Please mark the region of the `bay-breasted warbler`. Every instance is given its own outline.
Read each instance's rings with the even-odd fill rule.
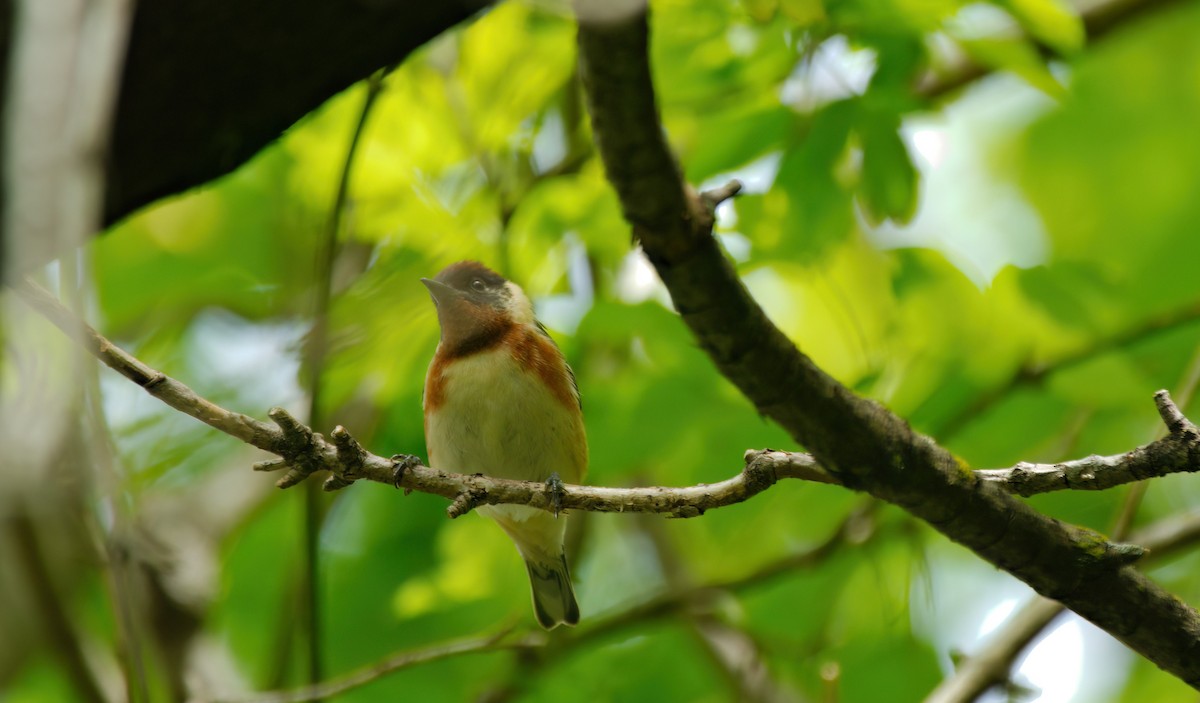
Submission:
[[[588,453],[578,390],[573,373],[555,343],[534,316],[531,303],[520,287],[479,263],[468,260],[450,265],[432,279],[421,279],[433,297],[441,330],[441,339],[428,371],[424,392],[424,423],[430,465],[438,469],[521,480],[581,482],[586,472]],[[527,566],[536,618],[545,629],[578,623],[579,613],[563,550],[565,519],[525,505],[480,506],[477,511],[496,521],[514,541]]]

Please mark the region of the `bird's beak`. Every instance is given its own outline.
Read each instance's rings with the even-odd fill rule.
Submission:
[[[421,282],[427,287],[433,300],[436,305],[450,300],[459,297],[460,293],[453,288],[436,280],[425,278],[420,278]]]

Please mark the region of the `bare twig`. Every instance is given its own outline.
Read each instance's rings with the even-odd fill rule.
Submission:
[[[301,703],[342,693],[367,684],[384,676],[419,664],[459,655],[521,649],[534,655],[529,666],[545,666],[564,657],[577,648],[626,629],[674,614],[691,603],[701,602],[722,591],[738,592],[764,584],[782,575],[816,567],[824,563],[846,544],[863,544],[877,534],[876,525],[871,516],[877,503],[872,502],[852,512],[829,538],[812,548],[768,563],[741,577],[694,586],[667,593],[596,621],[577,632],[554,641],[554,648],[546,648],[550,640],[542,632],[536,632],[504,642],[508,629],[490,637],[476,638],[395,654],[353,673],[315,686],[289,691],[218,699],[223,703]],[[1186,517],[1162,520],[1133,536],[1153,548],[1153,558],[1159,559],[1186,545],[1200,540],[1200,512]],[[486,699],[490,701],[507,699],[506,694],[518,693],[520,681]]]
[[[925,699],[925,703],[969,703],[993,686],[1006,682],[1013,662],[1028,645],[1066,609],[1059,602],[1035,595],[1030,602],[1020,608],[1016,614],[1005,622],[1003,628],[955,671],[954,675],[947,678]]]
[[[232,436],[282,457],[257,463],[254,468],[261,471],[287,470],[277,484],[281,488],[293,486],[319,470],[332,472],[324,487],[331,491],[362,479],[438,495],[454,501],[447,512],[454,518],[482,504],[522,504],[550,511],[554,509],[544,484],[446,472],[418,464],[406,465],[396,484],[396,461],[366,451],[340,426],[332,430],[332,443],[278,407],[267,412],[275,426],[224,409],[194,393],[191,389],[124,352],[68,312],[48,292],[26,282],[15,288],[20,296],[67,333],[81,341],[95,356],[170,406]],[[708,510],[742,502],[786,478],[841,485],[842,479],[827,471],[812,455],[766,449],[746,451],[742,472],[719,483],[680,487],[618,488],[566,485],[562,494],[561,508],[601,512],[655,512],[683,518],[700,516]],[[984,480],[1015,492],[1033,493],[1064,488],[1102,488],[1145,477],[1200,469],[1200,439],[1194,426],[1177,410],[1164,390],[1155,395],[1160,413],[1174,430],[1167,437],[1118,457],[1090,458],[1062,464],[1070,474],[1081,474],[1072,467],[1087,466],[1095,468],[1096,477],[1059,480],[1044,477],[1052,472],[1035,464],[1019,464],[1011,469],[973,472]]]
[[[873,516],[877,503],[870,501],[850,513],[828,538],[809,549],[791,554],[767,563],[743,576],[669,591],[647,601],[581,626],[580,630],[561,634],[551,639],[541,630],[506,640],[508,628],[491,637],[477,638],[395,654],[354,673],[320,685],[288,692],[265,693],[254,696],[219,699],[224,703],[301,703],[347,691],[366,684],[383,676],[418,664],[458,655],[520,649],[529,655],[523,668],[518,668],[508,686],[483,698],[494,703],[518,693],[533,668],[546,666],[565,657],[578,648],[638,625],[673,615],[692,604],[709,602],[716,593],[748,590],[769,582],[783,575],[816,568],[827,562],[843,546],[864,544],[878,534]]]
[[[759,644],[743,629],[717,616],[714,606],[716,591],[706,593],[693,590],[694,581],[691,571],[664,529],[665,522],[644,516],[635,522],[652,546],[669,591],[687,594],[679,611],[681,618],[725,678],[730,689],[730,697],[745,703],[774,703],[793,700],[792,692],[773,678]]]
[[[77,319],[48,292],[27,281],[13,285],[20,297],[68,336],[81,344],[95,357],[145,390],[151,395],[177,410],[197,419],[214,428],[259,448],[272,452],[283,447],[283,436],[278,428],[241,414],[228,411],[200,396],[183,384],[150,367],[113,344],[94,330]]]
[[[979,471],[975,473],[985,480],[1002,483],[1007,490],[1025,496],[1062,489],[1102,490],[1118,485],[1179,472],[1193,472],[1200,469],[1196,461],[1200,456],[1200,434],[1192,423],[1186,419],[1172,401],[1167,391],[1161,390],[1155,394],[1156,405],[1170,433],[1159,440],[1120,455],[1104,456],[1090,456],[1082,459],[1052,464],[1037,464],[1022,462],[1009,469]]]
[[[391,67],[374,72],[365,83],[366,93],[348,142],[326,228],[319,240],[315,258],[312,328],[305,346],[309,400],[308,423],[313,426],[324,426],[322,377],[325,370],[329,346],[329,315],[334,285],[334,271],[339,251],[338,242],[349,198],[351,179],[357,154],[371,111],[383,89],[383,82]],[[299,617],[284,617],[280,618],[281,628],[297,628],[306,649],[309,682],[315,685],[323,678],[321,648],[322,643],[320,590],[317,583],[320,570],[319,534],[327,506],[319,486],[314,483],[305,486],[302,516],[301,545],[301,566],[302,576],[297,585],[302,606]],[[288,653],[281,649],[280,656],[285,657]]]
[[[1200,471],[1200,432],[1181,412],[1164,389],[1155,394],[1156,407],[1169,432],[1162,438],[1122,454],[1106,456],[1093,455],[1085,458],[1052,464],[1021,462],[1010,468],[975,470],[975,475],[986,482],[994,483],[1008,492],[1023,496],[1063,490],[1104,490],[1120,485],[1171,474]],[[770,466],[773,471],[786,474],[803,473],[806,480],[830,483],[840,483],[839,479],[821,468],[810,454],[764,450],[760,452],[747,452],[747,460]],[[788,466],[794,462],[798,465],[793,468]]]
[[[944,703],[966,703],[974,700],[991,687],[1008,682],[1013,664],[1025,649],[1064,609],[1061,604],[1036,595],[989,638],[989,642],[978,652],[958,664],[956,672],[933,691],[927,702]],[[1165,554],[1200,538],[1200,515],[1163,519],[1136,534],[1133,540],[1149,548],[1151,558],[1162,558]],[[1149,484],[1143,481],[1133,485],[1122,502],[1112,530],[1113,539],[1124,540],[1130,535],[1135,516]],[[1186,430],[1189,423],[1164,391],[1156,395],[1156,404],[1167,431],[1173,434]],[[1189,404],[1200,382],[1200,348],[1198,348],[1177,390],[1181,405]]]
[[[16,566],[23,569],[28,580],[31,594],[55,655],[63,664],[68,679],[83,701],[90,703],[103,703],[107,700],[96,677],[88,665],[84,655],[83,647],[75,631],[69,613],[64,610],[62,602],[37,537],[37,531],[28,514],[18,508],[7,520],[20,561]]]
[[[382,661],[369,665],[347,675],[322,683],[308,686],[291,691],[275,692],[244,697],[230,697],[218,699],[219,703],[303,703],[332,697],[367,684],[388,674],[418,665],[464,654],[482,653],[528,646],[526,640],[503,641],[509,631],[505,630],[489,636],[466,639],[432,647],[395,654]]]

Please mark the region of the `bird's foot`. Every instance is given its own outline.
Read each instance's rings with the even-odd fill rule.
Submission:
[[[402,482],[405,472],[412,468],[421,464],[420,460],[417,456],[408,454],[397,454],[390,457],[393,467],[392,482],[394,487],[398,489],[402,487]]]
[[[557,518],[562,511],[562,507],[565,485],[561,478],[557,472],[553,472],[545,481],[553,514]]]

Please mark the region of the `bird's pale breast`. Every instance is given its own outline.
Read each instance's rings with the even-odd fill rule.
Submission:
[[[501,345],[442,364],[435,359],[426,386],[426,434],[431,466],[453,472],[476,473],[514,479],[543,481],[556,471],[566,483],[580,482],[586,466],[586,442],[579,408],[563,402],[561,391],[550,387],[535,367],[519,363],[506,345]]]

